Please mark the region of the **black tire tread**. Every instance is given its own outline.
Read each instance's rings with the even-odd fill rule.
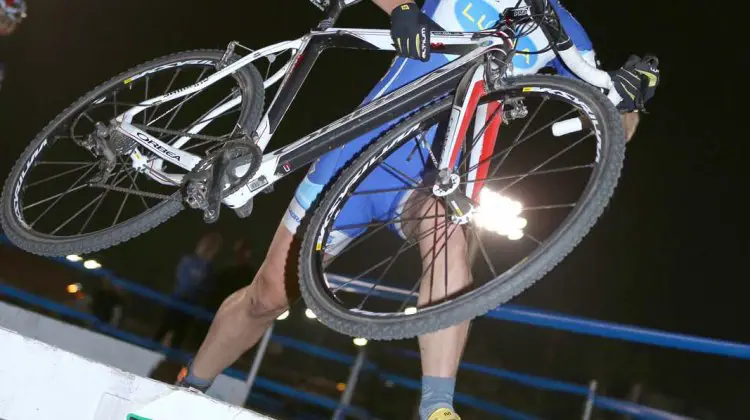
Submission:
[[[53,241],[37,239],[32,237],[16,227],[17,223],[12,214],[6,214],[11,207],[11,191],[21,168],[26,162],[31,154],[50,130],[64,119],[75,109],[88,101],[102,90],[131,74],[140,72],[150,67],[156,66],[165,61],[196,58],[204,58],[208,55],[223,55],[225,51],[208,49],[194,49],[166,55],[135,66],[100,84],[74,102],[48,123],[30,143],[16,162],[6,180],[0,199],[0,227],[11,243],[28,252],[44,256],[62,256],[72,254],[87,254],[118,245],[142,234],[165,222],[180,212],[185,207],[181,201],[181,193],[177,192],[171,196],[177,200],[166,201],[141,214],[111,228],[78,239]],[[255,120],[253,124],[257,126],[263,109],[265,92],[263,88],[262,76],[254,66],[248,65],[239,70],[248,69],[246,73],[254,86],[253,95],[249,102],[253,108],[249,112],[250,120]]]
[[[618,111],[601,92],[582,82],[560,76],[542,75],[531,75],[511,79],[508,83],[521,82],[528,84],[541,83],[546,84],[565,84],[580,94],[593,96],[602,109],[606,127],[615,130],[607,135],[610,142],[604,167],[596,191],[591,195],[589,204],[585,207],[577,224],[571,226],[568,235],[555,243],[532,264],[538,268],[534,270],[523,269],[516,277],[474,296],[470,301],[446,306],[440,311],[413,314],[399,319],[376,319],[350,313],[339,314],[332,302],[314,291],[316,280],[305,270],[313,267],[311,259],[313,253],[304,251],[314,249],[315,233],[314,229],[325,215],[325,211],[314,210],[304,238],[300,253],[300,287],[303,299],[321,322],[342,334],[376,340],[396,340],[414,337],[437,331],[483,315],[500,305],[509,301],[537,282],[562,261],[585,237],[603,213],[617,185],[625,156],[625,136]],[[369,159],[391,136],[396,135],[401,127],[410,127],[427,112],[431,111],[428,107],[391,128],[346,167],[354,167],[362,160]],[[318,202],[318,208],[330,203],[330,199],[343,183],[345,176],[340,176],[326,191],[323,199]],[[431,107],[446,106],[443,102]],[[548,252],[561,249],[560,252]]]

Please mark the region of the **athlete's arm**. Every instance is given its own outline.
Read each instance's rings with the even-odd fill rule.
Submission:
[[[629,142],[633,136],[639,123],[640,118],[640,114],[637,112],[627,112],[621,114],[622,122],[625,130],[626,142]]]
[[[408,58],[417,59],[425,62],[429,60],[430,56],[430,38],[429,23],[427,17],[421,13],[419,6],[412,0],[371,0],[380,8],[390,15],[391,19],[391,35],[394,47],[398,55]]]

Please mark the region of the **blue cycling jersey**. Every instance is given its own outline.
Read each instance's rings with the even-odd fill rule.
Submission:
[[[282,221],[290,231],[295,232],[308,209],[333,176],[358,153],[393,123],[388,123],[321,157],[312,165],[303,181],[298,188]],[[393,220],[409,196],[403,191],[352,196],[338,215],[326,251],[334,255],[352,239],[365,231],[364,227],[350,228],[346,226],[366,224],[374,220]],[[421,10],[447,31],[476,31],[485,29],[497,22],[503,10],[516,6],[517,0],[426,0]],[[384,165],[375,169],[358,187],[361,191],[404,188],[405,177],[420,181],[428,156],[414,156],[414,144],[406,144],[387,158]],[[362,103],[367,103],[404,85],[444,65],[456,57],[433,53],[428,63],[399,57],[394,60],[386,74],[375,86]],[[533,74],[544,68],[554,68],[558,74],[574,77],[552,50],[540,54],[518,55],[514,58],[512,71],[514,75]],[[595,58],[591,41],[580,24],[555,0],[549,0],[558,13],[561,23],[583,56],[590,64],[595,65]],[[518,40],[517,51],[536,52],[548,47],[548,41],[540,28]],[[400,227],[396,224],[393,229],[403,237]],[[433,136],[429,133],[425,137],[430,143]]]

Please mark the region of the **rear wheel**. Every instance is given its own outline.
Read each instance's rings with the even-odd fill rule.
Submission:
[[[87,253],[110,247],[152,229],[183,209],[180,177],[185,174],[184,169],[158,161],[157,157],[130,139],[110,133],[102,134],[113,119],[142,101],[189,86],[215,73],[224,53],[218,50],[198,50],[170,55],[145,63],[119,75],[88,93],[64,111],[37,135],[16,163],[5,183],[0,201],[0,220],[4,232],[12,243],[29,252],[44,255],[61,255]],[[180,99],[152,107],[136,115],[133,122],[152,135],[176,147],[175,142],[183,142],[180,148],[201,156],[207,156],[229,140],[235,139],[243,129],[247,134],[255,130],[261,117],[264,93],[262,76],[254,66],[248,65],[205,89]],[[238,96],[242,103],[207,120],[207,114]],[[202,138],[190,138],[184,143],[184,134],[199,124]]]
[[[619,113],[600,92],[582,82],[555,76],[527,76],[509,80],[507,85],[481,99],[486,104],[503,104],[495,111],[509,124],[503,124],[491,154],[481,154],[481,162],[491,163],[481,179],[482,193],[488,189],[487,202],[481,194],[475,203],[480,210],[491,204],[490,199],[503,193],[523,201],[523,233],[499,230],[493,225],[500,216],[499,206],[495,213],[470,213],[469,218],[451,217],[437,207],[447,199],[433,188],[437,182],[429,176],[429,165],[439,148],[425,146],[424,134],[437,125],[437,139],[450,114],[450,98],[424,108],[387,132],[342,170],[311,213],[301,247],[299,269],[302,295],[307,305],[323,323],[344,334],[371,339],[403,339],[436,331],[479,316],[513,298],[546,274],[573,250],[600,217],[616,186],[624,158],[625,139]],[[409,199],[394,199],[398,211],[356,226],[337,220],[348,202],[377,194],[392,194],[395,189],[417,192],[435,202],[434,213],[413,211]],[[451,234],[463,235],[459,256],[465,255],[470,269],[467,281],[473,284],[456,292],[449,287],[448,252],[441,251]],[[460,191],[473,197],[467,188],[481,180],[465,164],[467,157],[480,155],[471,148],[487,130],[476,121],[491,123],[492,117],[474,115],[473,132],[466,137],[457,176]],[[416,231],[419,237],[394,242],[396,235],[380,234],[397,225],[408,239],[404,225],[433,218],[436,228],[431,231]],[[424,159],[426,170],[418,176],[388,160],[390,156]],[[566,135],[552,135],[553,122],[568,121],[575,116],[583,123]],[[394,184],[368,181],[379,170],[400,179]],[[357,233],[344,247],[330,241],[357,228]],[[425,292],[443,288],[438,282],[423,288],[424,281],[446,282],[443,296],[425,296]],[[432,278],[443,264],[446,278]],[[424,241],[435,238],[431,249],[425,252]],[[568,197],[571,188],[581,186],[574,199]],[[535,144],[539,138],[549,138],[549,145]],[[388,245],[399,248],[392,255],[384,250]],[[510,169],[511,175],[500,176],[500,169]],[[518,163],[512,159],[515,155],[522,157]],[[398,281],[408,277],[406,286]]]

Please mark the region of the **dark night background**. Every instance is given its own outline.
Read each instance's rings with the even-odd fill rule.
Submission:
[[[746,200],[748,136],[742,119],[733,116],[746,92],[743,72],[729,66],[742,59],[743,50],[725,51],[735,27],[718,28],[712,20],[731,10],[707,12],[704,3],[636,0],[616,3],[569,0],[563,2],[586,28],[605,67],[613,70],[626,60],[629,53],[653,52],[660,57],[663,81],[627,153],[626,164],[617,190],[603,218],[578,248],[545,279],[512,303],[573,315],[740,342],[750,342],[747,314],[748,225]],[[0,171],[3,178],[26,145],[47,122],[89,89],[134,65],[173,52],[201,48],[223,48],[232,39],[254,48],[299,36],[321,19],[318,10],[303,0],[206,2],[123,0],[52,1],[30,2],[30,17],[15,35],[0,41],[0,59],[6,63],[6,77],[0,96]],[[680,400],[674,411],[698,416],[711,411],[720,419],[747,418],[750,366],[747,361],[632,344],[482,319],[475,323],[464,360],[579,383],[597,379],[608,395],[626,399],[633,384],[640,383],[647,392]],[[383,74],[391,57],[386,54],[334,50],[321,58],[275,138],[277,146],[309,132],[354,108]],[[166,224],[134,240],[96,255],[108,269],[166,292],[172,283],[174,264],[207,229],[197,212],[184,212]],[[535,391],[468,372],[459,374],[458,391],[548,419],[580,417],[583,399]],[[226,211],[217,226],[230,238],[248,237],[260,259],[302,173],[283,181],[272,196],[259,196],[251,219],[242,220]],[[280,323],[279,332],[355,354],[350,340],[322,328],[309,328],[298,303],[289,322]],[[364,404],[376,411],[390,404],[396,418],[407,418],[419,396],[410,390],[388,399],[375,396],[383,388],[365,380]],[[414,341],[370,345],[373,357],[388,371],[418,379],[418,361],[387,358],[386,347],[416,348]],[[388,27],[387,16],[365,2],[344,14],[339,26]],[[346,369],[295,355],[295,369],[314,375],[335,375],[334,382],[346,379]],[[37,258],[16,259],[19,272],[36,262]],[[461,411],[465,418],[489,418],[479,412]],[[10,252],[0,253],[0,265],[9,264]]]

